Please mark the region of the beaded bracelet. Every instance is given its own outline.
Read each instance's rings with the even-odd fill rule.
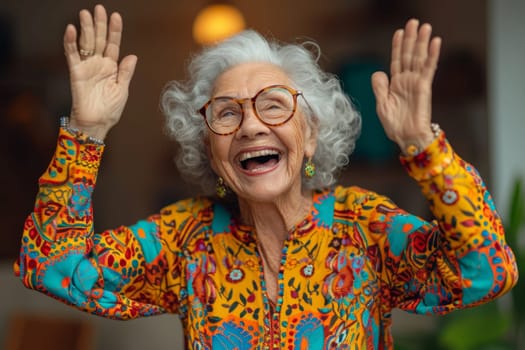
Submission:
[[[415,156],[424,151],[417,146],[413,144],[409,144],[406,148],[405,151],[408,156]],[[440,126],[436,123],[431,123],[431,129],[434,135],[434,138],[438,138],[441,132],[441,130]]]
[[[69,123],[69,117],[63,115],[60,119],[60,127],[64,129],[77,137],[84,136],[87,141],[87,142],[98,145],[103,146],[105,145],[104,141],[101,140],[91,136],[87,135],[76,128],[71,127]]]

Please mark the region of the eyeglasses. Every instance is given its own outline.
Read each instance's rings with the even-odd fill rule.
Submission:
[[[260,121],[269,126],[279,126],[289,121],[293,116],[296,110],[297,104],[297,96],[302,95],[302,92],[284,85],[273,85],[264,88],[258,92],[254,97],[241,99],[230,97],[214,97],[203,106],[199,111],[205,119],[208,128],[217,135],[228,135],[238,131],[244,119],[244,104],[250,100],[254,113]]]

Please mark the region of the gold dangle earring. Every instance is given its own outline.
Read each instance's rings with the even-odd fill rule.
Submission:
[[[316,169],[315,165],[312,161],[311,157],[310,157],[305,164],[304,169],[304,173],[307,178],[311,178],[315,175],[316,171]]]
[[[225,197],[227,192],[227,188],[224,181],[222,177],[218,177],[216,184],[216,193],[219,198],[223,198]]]

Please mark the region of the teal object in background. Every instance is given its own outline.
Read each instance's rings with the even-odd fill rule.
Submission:
[[[362,130],[361,135],[357,142],[355,150],[352,156],[353,160],[361,161],[371,163],[378,163],[389,162],[397,158],[398,152],[396,145],[387,138],[376,112],[376,102],[371,83],[371,77],[373,73],[379,70],[385,71],[384,67],[378,60],[371,58],[352,59],[342,65],[339,74],[344,91],[349,95],[352,101],[362,116]]]

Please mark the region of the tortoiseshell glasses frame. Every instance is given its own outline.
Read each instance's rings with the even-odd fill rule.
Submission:
[[[199,109],[199,113],[204,117],[207,127],[214,133],[218,135],[229,135],[235,133],[241,127],[245,114],[245,103],[250,102],[256,117],[264,124],[273,127],[282,125],[289,121],[295,114],[297,107],[297,97],[303,93],[285,85],[272,85],[264,88],[259,91],[252,98],[237,98],[226,96],[220,96],[214,97],[207,102],[203,107]]]

